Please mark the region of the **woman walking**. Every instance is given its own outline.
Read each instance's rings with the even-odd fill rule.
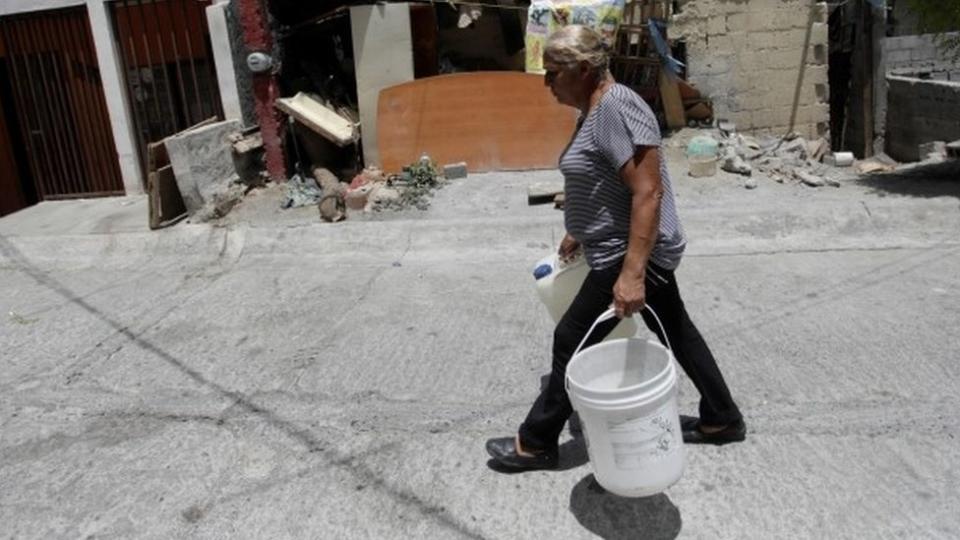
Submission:
[[[686,241],[676,210],[672,187],[660,146],[661,138],[656,118],[648,105],[632,90],[615,82],[608,70],[608,55],[600,35],[586,26],[566,26],[550,36],[544,51],[545,83],[560,103],[579,108],[581,115],[576,131],[559,161],[565,184],[564,220],[567,233],[559,248],[560,257],[569,258],[582,246],[590,271],[572,304],[555,328],[552,369],[549,381],[532,406],[517,435],[487,440],[486,449],[499,465],[516,470],[555,468],[558,462],[558,439],[572,409],[564,384],[566,367],[575,349],[599,315],[613,305],[619,318],[634,314],[648,304],[659,314],[676,358],[700,393],[699,418],[686,417],[681,423],[685,442],[721,444],[744,440],[747,428],[708,346],[689,317],[680,296],[674,272],[680,262]],[[618,323],[617,318],[598,325],[584,347],[600,342]],[[649,312],[642,312],[646,325],[664,341]]]

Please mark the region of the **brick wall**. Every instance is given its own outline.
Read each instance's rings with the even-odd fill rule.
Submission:
[[[919,159],[918,145],[926,142],[941,141],[949,142],[960,138],[960,82],[930,80],[894,75],[887,75],[888,89],[888,105],[886,117],[886,151],[891,157],[903,161],[915,161]]]
[[[680,11],[676,13],[669,31],[671,38],[683,38],[687,44],[688,79],[714,101],[715,117],[733,120],[740,130],[784,134],[790,129],[791,118],[795,119],[793,130],[808,138],[828,135],[829,126],[829,93],[827,69],[828,37],[826,3],[812,3],[808,0],[685,0],[680,3]]]

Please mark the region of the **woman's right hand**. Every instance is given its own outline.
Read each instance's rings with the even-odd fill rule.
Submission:
[[[561,262],[568,263],[575,259],[579,255],[578,251],[580,247],[580,242],[578,241],[569,234],[565,234],[565,236],[562,240],[559,247],[558,252]]]

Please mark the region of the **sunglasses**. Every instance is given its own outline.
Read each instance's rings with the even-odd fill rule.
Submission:
[[[562,67],[564,68],[545,69],[544,74],[545,80],[548,82],[553,81],[561,72],[570,69],[567,67]]]

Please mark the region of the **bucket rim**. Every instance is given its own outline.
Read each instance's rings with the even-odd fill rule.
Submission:
[[[662,344],[649,338],[630,337],[613,340],[595,345],[580,351],[569,361],[565,375],[568,395],[572,394],[571,389],[576,389],[578,398],[595,403],[602,396],[609,396],[610,399],[603,399],[601,403],[608,404],[636,401],[637,397],[625,397],[634,395],[639,392],[646,394],[659,394],[663,392],[662,387],[672,385],[671,372],[675,380],[674,353]],[[571,377],[571,368],[575,366],[577,361],[583,361],[589,351],[595,353],[614,347],[623,346],[630,341],[638,341],[666,354],[666,365],[653,376],[644,381],[612,391],[597,390],[578,382]],[[616,396],[624,396],[619,400]]]

